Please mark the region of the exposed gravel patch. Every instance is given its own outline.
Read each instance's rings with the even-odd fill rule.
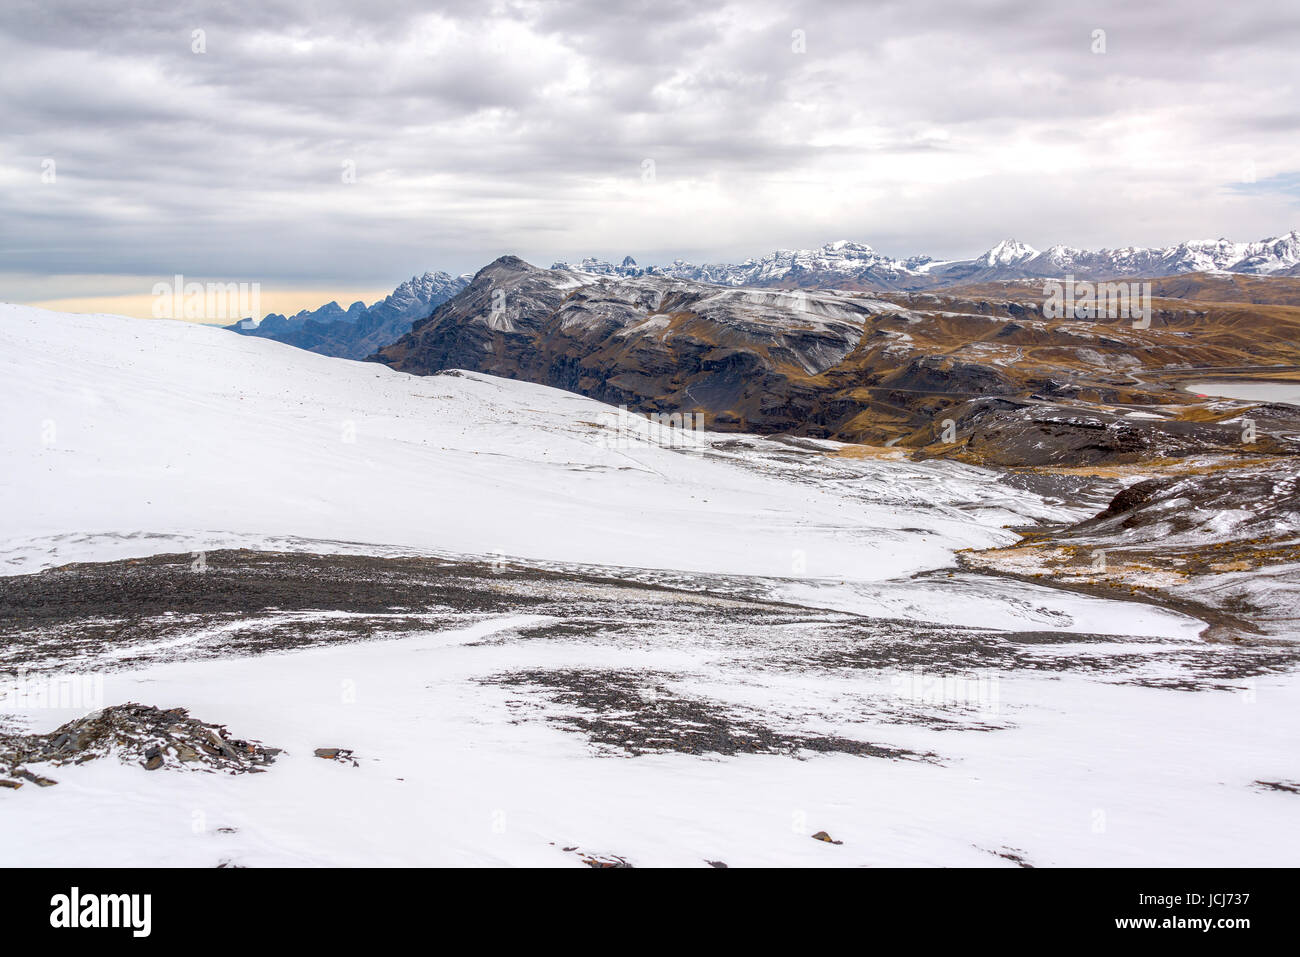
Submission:
[[[842,753],[881,758],[934,761],[937,756],[838,736],[780,731],[721,703],[675,693],[667,687],[672,675],[649,672],[633,673],[591,669],[513,671],[484,682],[536,691],[563,712],[547,719],[585,734],[598,749],[621,751],[629,755],[669,751],[690,754],[785,754],[799,757],[801,752]]]

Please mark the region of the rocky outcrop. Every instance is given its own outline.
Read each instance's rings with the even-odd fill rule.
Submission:
[[[178,768],[239,773],[261,770],[275,760],[281,749],[264,747],[261,743],[234,738],[224,726],[206,723],[190,717],[184,708],[161,709],[132,702],[105,708],[65,724],[48,734],[0,735],[0,768],[14,781],[28,780],[45,787],[57,783],[54,779],[32,773],[25,764],[73,765],[114,755],[123,763],[136,764],[150,771],[166,768]]]
[[[1121,410],[1018,399],[980,399],[965,404],[948,420],[950,441],[945,441],[941,428],[933,428],[916,452],[918,457],[957,457],[981,464],[1014,467],[1080,466],[1130,464],[1194,455],[1285,456],[1300,452],[1300,446],[1290,437],[1300,430],[1300,410],[1278,405],[1280,430],[1254,435],[1250,443],[1244,442],[1240,422],[1201,422],[1159,417],[1136,417]]]

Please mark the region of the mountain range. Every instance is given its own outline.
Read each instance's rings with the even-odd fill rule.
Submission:
[[[334,300],[315,310],[303,310],[291,317],[271,313],[254,325],[245,320],[225,328],[242,334],[268,338],[324,355],[354,359],[363,359],[408,332],[415,321],[425,317],[437,306],[459,293],[471,279],[468,274],[454,277],[440,270],[414,277],[398,286],[392,294],[368,307],[358,300],[345,310]]]
[[[974,282],[1061,277],[1069,273],[1081,280],[1160,277],[1192,272],[1231,273],[1300,277],[1300,230],[1279,236],[1252,242],[1237,242],[1224,239],[1187,241],[1164,247],[1128,247],[1087,250],[1056,244],[1042,251],[1014,239],[1004,239],[978,257],[961,260],[940,260],[926,255],[900,259],[887,256],[862,243],[840,240],[815,249],[785,249],[735,264],[728,263],[695,265],[678,258],[666,266],[639,266],[629,255],[618,264],[591,257],[577,263],[557,262],[551,268],[604,275],[635,276],[652,275],[730,286],[791,286],[807,288],[914,290]]]
[[[656,278],[716,286],[823,290],[908,292],[997,281],[1046,279],[1071,275],[1080,280],[1166,277],[1191,273],[1240,274],[1269,277],[1300,277],[1300,231],[1258,241],[1192,240],[1165,247],[1126,247],[1091,251],[1056,244],[1042,251],[1013,239],[1005,239],[974,259],[940,260],[927,256],[894,259],[862,243],[845,240],[828,243],[817,249],[781,250],[739,263],[692,264],[680,258],[664,266],[641,266],[629,255],[617,264],[591,256],[576,263],[556,262],[549,268],[579,277]],[[415,322],[427,318],[436,308],[464,291],[473,275],[426,272],[402,283],[387,298],[368,307],[357,301],[345,309],[336,302],[289,316],[269,314],[256,326],[245,320],[225,328],[242,334],[271,339],[324,355],[354,359],[366,359],[410,332]]]

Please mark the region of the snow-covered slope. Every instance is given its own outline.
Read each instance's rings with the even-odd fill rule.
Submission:
[[[656,445],[641,425],[620,434],[614,410],[573,394],[478,374],[415,377],[185,323],[66,315],[0,305],[0,588],[33,626],[1,623],[0,665],[27,667],[35,680],[68,672],[105,676],[100,703],[181,707],[282,752],[264,774],[224,775],[112,759],[28,767],[58,784],[0,789],[0,863],[11,865],[582,865],[583,854],[645,865],[739,865],[1292,864],[1297,680],[1282,650],[1205,646],[1196,620],[1133,602],[1104,600],[967,572],[944,572],[957,548],[1015,541],[1005,525],[1083,517],[1087,506],[1047,502],[968,465],[852,455],[836,443],[705,434],[701,451]],[[386,556],[413,554],[520,557],[508,575],[472,562],[370,563],[316,603],[214,605],[223,587],[275,589],[265,576],[303,557],[213,552],[213,569],[194,576],[184,555],[168,577],[145,561],[25,574],[50,566],[220,547]],[[49,731],[85,713],[16,701],[0,686],[0,736]],[[400,591],[391,605],[349,611],[344,593],[376,574]],[[352,748],[356,763],[314,758],[314,748]],[[435,579],[437,602],[414,589],[421,574]],[[89,613],[57,617],[83,599]],[[823,829],[843,844],[809,839]]]
[[[17,546],[23,540],[98,533],[122,537],[121,554],[148,547],[138,536],[163,533],[201,546],[227,535],[343,540],[463,554],[493,553],[545,560],[760,575],[787,575],[795,550],[806,554],[812,571],[870,580],[948,564],[953,548],[986,546],[1014,538],[1000,526],[1049,509],[1028,496],[1009,509],[976,508],[994,482],[992,474],[956,465],[867,464],[848,474],[888,473],[892,495],[873,504],[832,481],[814,489],[718,459],[641,442],[620,449],[611,408],[559,390],[472,373],[417,378],[374,364],[350,363],[183,322],[56,314],[26,307],[0,306],[0,409],[5,472],[0,481],[4,568],[13,573],[69,559],[68,545]],[[969,513],[939,513],[931,503],[973,506]]]

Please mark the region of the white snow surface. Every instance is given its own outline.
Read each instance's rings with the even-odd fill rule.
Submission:
[[[231,731],[287,750],[264,775],[150,772],[109,759],[47,770],[60,784],[0,791],[0,865],[583,865],[566,847],[624,857],[635,865],[1013,865],[1003,851],[1042,865],[1294,865],[1300,855],[1295,795],[1253,786],[1256,780],[1296,780],[1300,684],[1286,672],[1197,693],[1111,681],[1105,666],[1084,672],[970,666],[963,677],[993,684],[996,703],[949,702],[944,714],[990,727],[945,729],[887,717],[916,703],[899,696],[901,671],[745,668],[744,649],[695,643],[666,620],[661,645],[517,639],[536,616],[505,613],[418,635],[246,657],[188,659],[184,642],[165,649],[174,658],[138,668],[121,661],[105,677],[104,704],[139,700],[228,725]],[[1198,653],[1199,622],[1162,610],[964,573],[912,580],[913,573],[950,566],[955,549],[1013,543],[1006,525],[1077,518],[1087,510],[1048,503],[963,464],[824,456],[836,443],[808,443],[799,459],[777,440],[708,435],[729,445],[709,454],[610,440],[614,410],[573,394],[473,373],[422,378],[186,323],[60,314],[0,304],[0,522],[0,570],[13,576],[64,563],[231,546],[388,554],[503,555],[548,567],[602,568],[611,576],[752,576],[757,591],[806,609],[1057,634],[1038,654],[1124,655],[1141,648]],[[479,681],[514,670],[574,667],[671,673],[674,690],[785,718],[815,708],[819,730],[937,754],[934,764],[842,754],[705,756],[670,752],[620,758],[595,753],[582,736],[543,721],[516,720],[515,691]],[[3,722],[44,733],[81,713],[47,709],[0,713]],[[359,767],[312,758],[313,747],[353,748]],[[825,829],[843,845],[809,840]]]
[[[810,575],[879,580],[948,564],[954,549],[1014,542],[1002,525],[1053,511],[1033,497],[978,516],[942,508],[980,501],[994,483],[990,474],[960,467],[905,467],[876,463],[840,473],[841,482],[807,486],[694,454],[638,442],[619,449],[609,406],[559,390],[475,373],[416,378],[375,364],[320,357],[288,346],[182,322],[54,313],[0,304],[0,448],[7,466],[0,478],[0,568],[13,574],[68,560],[52,541],[57,536],[105,535],[103,558],[124,557],[112,536],[161,533],[199,546],[232,535],[338,540],[437,552],[751,575],[787,575],[795,550],[805,554]],[[893,485],[888,502],[864,502],[854,487],[870,480]]]
[[[250,733],[287,750],[265,775],[150,772],[109,759],[50,770],[58,786],[0,793],[0,864],[53,866],[212,866],[224,860],[247,866],[582,866],[565,848],[625,857],[636,866],[703,866],[711,859],[737,866],[1014,866],[994,854],[1015,850],[1036,866],[1295,865],[1294,795],[1249,788],[1252,779],[1294,776],[1294,741],[1300,732],[1293,683],[1274,677],[1239,693],[1200,694],[1028,675],[998,682],[996,717],[1013,725],[1007,730],[955,732],[893,726],[891,744],[942,750],[944,766],[830,754],[802,760],[775,755],[594,757],[580,738],[539,723],[516,723],[505,696],[472,680],[505,667],[572,665],[574,647],[465,644],[471,637],[518,626],[517,616],[502,616],[476,631],[260,657],[170,664],[108,677],[106,699],[183,702],[198,716],[221,715],[235,733]],[[766,686],[730,686],[731,693],[778,708],[808,696],[808,685],[791,676]],[[591,655],[588,666],[681,667],[677,653],[647,650]],[[819,694],[841,700],[855,693],[898,701],[898,682],[864,679],[823,685]],[[315,759],[312,748],[342,745],[357,751],[359,768]],[[339,704],[342,678],[356,680],[357,701]],[[845,843],[835,847],[809,839],[819,829]],[[45,714],[40,719],[51,728],[70,715]]]

